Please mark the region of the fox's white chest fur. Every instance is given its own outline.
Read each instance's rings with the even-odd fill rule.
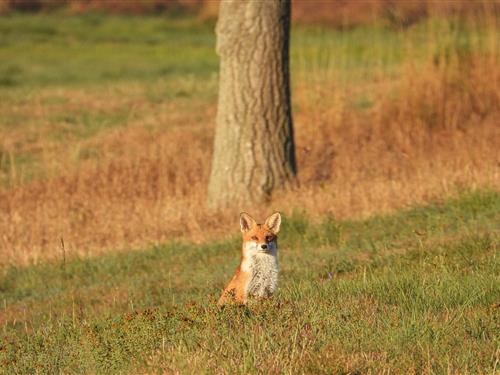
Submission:
[[[277,254],[267,253],[258,253],[250,258],[249,263],[249,268],[251,272],[251,278],[249,282],[247,291],[249,296],[260,297],[267,297],[273,294],[277,288],[278,282],[278,265]]]

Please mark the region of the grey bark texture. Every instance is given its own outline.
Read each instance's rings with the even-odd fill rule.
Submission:
[[[222,0],[220,4],[219,17],[216,28],[217,38],[216,50],[220,58],[219,92],[213,160],[208,189],[208,205],[213,208],[235,207],[243,204],[258,203],[267,200],[275,189],[289,186],[294,180],[296,168],[290,96],[289,63],[290,0]]]

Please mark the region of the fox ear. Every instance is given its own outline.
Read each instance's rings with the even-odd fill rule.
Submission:
[[[243,211],[240,215],[240,223],[241,231],[244,233],[248,231],[253,228],[256,225],[256,221],[248,214],[244,212]]]
[[[266,219],[265,224],[275,235],[279,232],[281,221],[281,216],[279,212],[276,212],[271,215]]]

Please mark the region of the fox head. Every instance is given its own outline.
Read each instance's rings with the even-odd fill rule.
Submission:
[[[251,216],[244,212],[240,214],[240,225],[243,238],[243,257],[250,257],[260,253],[276,255],[277,251],[277,235],[279,231],[281,222],[281,215],[277,212],[272,214],[266,219],[264,224],[258,224]]]

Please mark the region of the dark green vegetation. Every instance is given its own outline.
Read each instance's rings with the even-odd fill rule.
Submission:
[[[376,217],[363,221],[336,221],[332,217],[315,224],[299,213],[285,219],[280,239],[281,289],[273,299],[218,311],[214,302],[238,261],[240,241],[238,237],[219,243],[200,245],[173,243],[140,251],[65,262],[61,251],[61,263],[4,270],[0,283],[0,297],[3,302],[0,373],[102,373],[179,370],[184,373],[264,373],[277,372],[334,373],[390,370],[397,373],[409,371],[491,373],[498,358],[500,319],[500,260],[498,256],[498,234],[500,219],[500,194],[491,192],[469,194],[443,203],[409,209],[393,215]]]

